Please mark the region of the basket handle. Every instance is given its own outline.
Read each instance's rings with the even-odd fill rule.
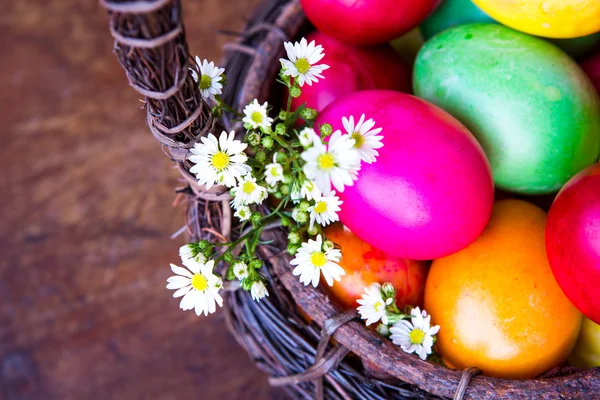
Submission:
[[[190,58],[183,20],[181,0],[131,0],[123,2],[112,0],[99,0],[101,5],[109,12],[110,18],[109,27],[111,35],[115,38],[114,52],[124,70],[131,86],[145,98],[148,126],[155,137],[167,151],[172,160],[179,163],[185,176],[189,167],[185,161],[189,150],[197,141],[209,131],[221,128],[217,120],[213,118],[210,108],[202,99],[200,92],[188,71]]]

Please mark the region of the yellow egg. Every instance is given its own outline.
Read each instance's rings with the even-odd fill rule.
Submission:
[[[585,368],[600,367],[600,325],[596,324],[592,321],[586,318],[584,318],[577,343],[573,351],[569,357],[569,362],[576,367]]]
[[[588,35],[600,31],[600,0],[473,0],[473,2],[494,19],[507,26],[520,31],[534,35],[552,38],[573,38]]]

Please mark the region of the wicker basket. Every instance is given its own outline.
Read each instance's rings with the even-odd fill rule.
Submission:
[[[259,368],[268,374],[273,385],[284,386],[292,398],[363,399],[413,398],[530,399],[585,399],[600,398],[600,369],[578,370],[571,368],[556,369],[537,379],[512,381],[480,376],[475,368],[464,371],[451,370],[407,354],[357,321],[355,311],[343,311],[330,301],[326,293],[304,286],[292,275],[288,257],[285,252],[286,234],[279,226],[266,227],[264,235],[273,242],[258,248],[270,282],[271,296],[258,303],[253,301],[247,291],[228,290],[225,300],[227,321],[231,331]],[[189,200],[186,216],[186,229],[194,241],[205,237],[230,239],[240,236],[239,227],[232,226],[228,192],[217,187],[208,192],[197,185],[186,161],[187,150],[209,131],[233,128],[226,114],[220,122],[213,118],[188,72],[189,53],[185,37],[180,0],[156,0],[136,1],[100,0],[110,14],[110,30],[115,40],[115,53],[124,68],[133,88],[146,98],[147,121],[151,131],[171,159],[177,163],[188,185],[176,191]],[[292,40],[309,27],[297,0],[268,0],[258,8],[234,43],[225,47],[225,66],[228,78],[224,100],[238,110],[254,98],[261,100],[273,98],[272,85],[279,67],[277,59],[282,55],[283,41]]]

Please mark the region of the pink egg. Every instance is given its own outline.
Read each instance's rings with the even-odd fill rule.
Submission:
[[[559,192],[549,211],[546,227],[546,249],[549,261],[556,280],[566,295],[577,308],[590,319],[596,323],[600,324],[600,162],[576,174]]]
[[[470,132],[452,116],[439,108],[413,96],[393,91],[374,90],[353,93],[329,105],[318,118],[318,123],[331,123],[334,129],[343,130],[342,117],[352,116],[357,120],[363,113],[374,120],[377,127],[382,127],[383,144],[376,162],[371,164],[363,163],[356,182],[339,194],[343,202],[340,219],[350,230],[367,243],[391,255],[414,260],[423,260],[439,258],[461,250],[472,242],[481,234],[491,215],[494,193],[491,169],[482,149]]]
[[[301,0],[301,4],[307,17],[319,30],[345,42],[361,45],[368,45],[384,43],[396,38],[416,27],[429,16],[441,0]]]
[[[340,97],[359,90],[382,89],[388,89],[406,92],[411,92],[411,69],[396,51],[388,44],[379,46],[365,47],[360,47],[343,43],[323,33],[316,31],[306,37],[309,42],[314,40],[317,44],[323,46],[325,57],[319,62],[331,66],[323,74],[326,78],[311,86],[303,85],[301,97],[293,99],[292,110],[304,103],[320,112],[330,103]]]

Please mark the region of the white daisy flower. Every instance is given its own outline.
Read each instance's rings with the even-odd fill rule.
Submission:
[[[201,253],[195,250],[191,243],[181,246],[179,250],[179,255],[181,259],[184,264],[189,260],[202,263],[206,262],[206,257]],[[196,254],[194,257],[194,252]]]
[[[207,136],[201,138],[202,143],[196,143],[190,150],[193,155],[188,158],[192,163],[197,164],[190,168],[190,172],[195,174],[200,185],[205,185],[208,190],[215,184],[220,184],[230,187],[235,186],[237,178],[249,172],[251,168],[245,164],[247,157],[244,151],[248,145],[234,138],[235,132],[231,131],[228,136],[227,132],[223,131],[218,140],[212,133]]]
[[[314,200],[320,197],[321,196],[321,192],[320,191],[317,187],[315,183],[309,180],[305,180],[302,185],[301,187],[300,194],[301,192],[301,197],[306,199],[307,200]]]
[[[236,278],[241,281],[241,280],[245,279],[248,275],[248,265],[242,261],[237,261],[233,266],[233,272]]]
[[[252,298],[256,301],[260,301],[263,298],[269,295],[265,284],[261,281],[260,280],[253,283],[250,290]]]
[[[315,221],[322,226],[326,226],[333,222],[340,220],[337,214],[341,209],[340,206],[343,202],[339,200],[339,197],[335,195],[334,190],[328,194],[315,198],[315,204],[309,207],[308,210],[310,213],[310,229],[313,229]]]
[[[301,145],[305,148],[311,147],[316,142],[321,142],[321,138],[320,137],[313,128],[307,127],[303,129],[298,133],[298,138],[300,142]]]
[[[355,125],[354,121],[354,117],[350,116],[349,118],[343,117],[342,120],[343,125],[346,131],[355,141],[354,148],[358,150],[361,160],[369,164],[375,161],[379,154],[377,150],[383,146],[382,140],[384,136],[377,136],[382,130],[382,128],[373,129],[375,122],[372,118],[365,121],[365,114],[362,114],[359,120]]]
[[[331,137],[328,144],[319,143],[315,143],[314,146],[304,151],[301,156],[306,162],[303,168],[304,173],[308,179],[315,182],[317,187],[321,193],[330,193],[332,184],[338,192],[344,192],[344,186],[352,186],[357,177],[360,166],[360,157],[354,146],[354,140],[348,135],[343,135],[338,129]]]
[[[260,128],[265,129],[269,128],[273,122],[272,118],[268,117],[267,112],[268,103],[266,102],[261,106],[255,98],[252,102],[245,106],[243,112],[245,116],[242,120],[243,123],[250,125],[254,129]]]
[[[313,287],[317,287],[319,282],[321,273],[329,286],[333,286],[333,280],[339,281],[342,276],[346,274],[343,268],[337,264],[341,259],[341,253],[339,249],[323,250],[323,243],[321,235],[318,235],[315,241],[310,239],[302,244],[295,257],[289,264],[297,266],[292,272],[294,276],[300,276],[300,282],[306,286],[312,282]]]
[[[190,69],[193,79],[197,82],[203,98],[208,99],[214,99],[214,96],[222,93],[222,86],[221,82],[224,69],[215,66],[214,62],[209,63],[206,59],[201,62],[199,57],[195,56],[196,65],[196,69]]]
[[[365,288],[365,292],[362,296],[362,298],[357,300],[357,302],[360,306],[356,308],[362,319],[366,319],[366,325],[368,326],[381,320],[383,324],[387,325],[389,321],[386,312],[386,306],[392,303],[394,299],[388,298],[386,302],[382,296],[381,285],[378,283],[374,283],[370,286]]]
[[[168,284],[167,289],[176,290],[172,297],[177,298],[183,296],[179,306],[183,310],[195,310],[196,316],[202,314],[207,315],[216,311],[216,305],[222,306],[223,302],[219,292],[223,285],[221,278],[213,273],[214,263],[214,259],[204,263],[187,261],[186,265],[187,269],[170,263],[171,269],[176,275],[167,279]]]
[[[411,321],[403,320],[399,321],[390,328],[391,335],[390,338],[394,344],[399,345],[406,353],[417,353],[422,360],[426,359],[428,354],[431,354],[434,341],[434,336],[439,332],[440,326],[430,326],[430,319],[425,310],[421,311],[418,307],[412,309],[411,314]]]
[[[282,165],[276,162],[266,165],[264,174],[266,183],[270,186],[275,186],[279,182],[283,181],[283,169]]]
[[[251,211],[249,207],[245,205],[238,205],[236,211],[234,214],[235,218],[236,216],[241,222],[246,221],[250,219],[251,215]]]
[[[267,198],[268,194],[266,188],[257,184],[256,179],[250,173],[238,180],[238,185],[232,191],[235,196],[233,202],[235,208],[237,209],[241,206],[252,204],[260,204]]]
[[[314,82],[318,82],[318,78],[325,78],[320,74],[330,66],[323,64],[319,65],[315,64],[320,61],[324,56],[323,49],[320,45],[316,46],[314,40],[309,43],[303,37],[300,42],[293,43],[289,42],[283,43],[286,51],[288,59],[279,59],[283,66],[285,75],[288,75],[298,80],[298,83],[301,88],[306,82],[310,86]]]

